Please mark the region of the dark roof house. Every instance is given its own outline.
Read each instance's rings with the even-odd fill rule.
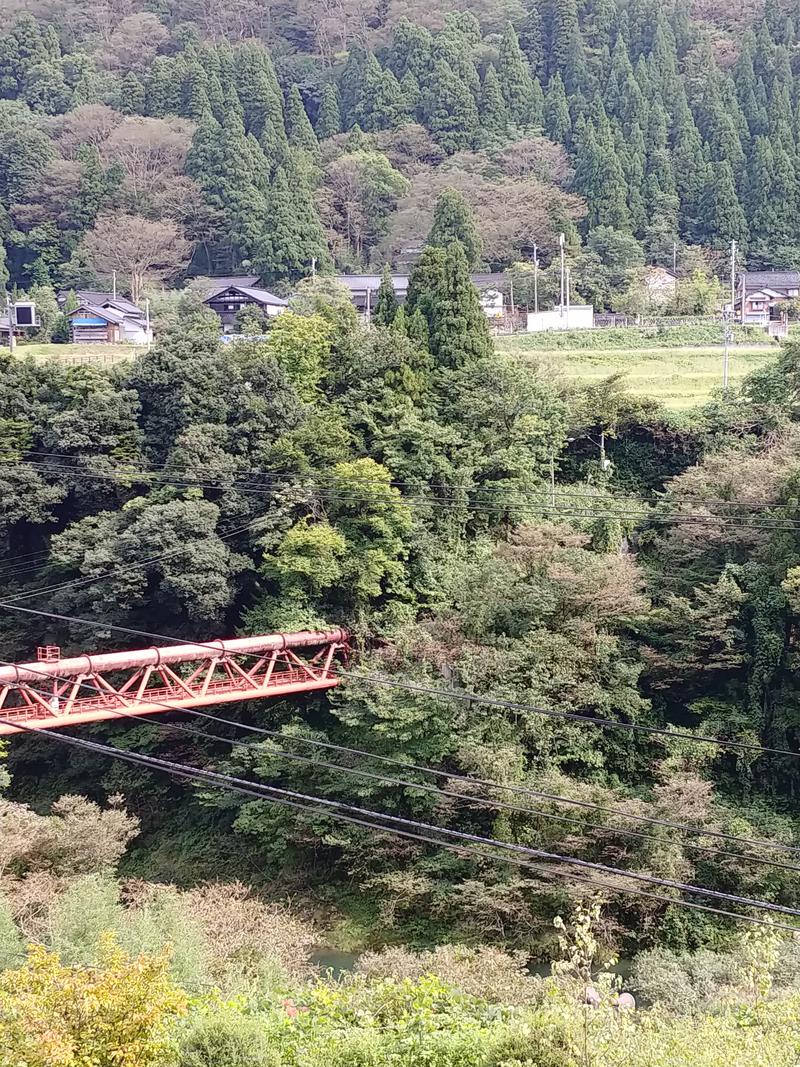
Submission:
[[[112,344],[126,342],[137,345],[147,345],[152,339],[152,334],[149,326],[134,305],[130,305],[138,314],[130,314],[119,308],[109,304],[105,306],[83,300],[77,308],[66,313],[70,323],[71,338],[73,343],[90,344]]]
[[[243,281],[252,282],[252,278],[242,278],[233,283],[231,279],[213,279],[215,284],[207,290],[203,302],[219,316],[224,333],[236,333],[238,313],[244,308],[252,307],[261,309],[270,317],[283,313],[288,306],[288,301],[254,284],[243,285]]]
[[[361,314],[368,314],[374,307],[382,278],[380,274],[335,275],[335,280],[349,290],[353,304]],[[470,274],[473,284],[482,292],[492,289],[500,289],[505,279],[505,274],[485,272]],[[392,282],[398,302],[403,303],[407,296],[410,275],[406,274],[392,274]]]
[[[787,303],[800,297],[800,272],[788,270],[764,271],[742,272],[737,279],[735,302],[735,316],[742,324],[759,325],[775,336],[787,336],[788,329]]]
[[[76,290],[75,295],[81,304],[87,304],[100,308],[114,308],[122,312],[126,316],[143,319],[146,313],[135,304],[125,298],[109,292],[86,290]],[[62,309],[68,300],[69,291],[63,290],[58,293],[57,300]]]
[[[741,290],[743,282],[747,291],[768,289],[785,293],[789,296],[790,291],[794,291],[795,297],[800,291],[800,271],[784,270],[779,270],[765,271],[747,271],[740,273],[737,286]]]

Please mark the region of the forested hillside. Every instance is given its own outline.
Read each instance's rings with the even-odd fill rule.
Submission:
[[[48,982],[114,1008],[116,981],[153,989],[171,1025],[184,1017],[186,997],[217,985],[292,1050],[254,1064],[322,1062],[330,1040],[344,1063],[421,1063],[420,1042],[453,1042],[431,1063],[574,1065],[580,1024],[574,995],[531,992],[521,1037],[503,1007],[522,966],[497,957],[503,993],[465,991],[461,956],[436,956],[457,989],[439,987],[407,953],[389,958],[401,989],[301,987],[294,971],[267,983],[263,946],[233,935],[243,925],[269,929],[264,899],[290,895],[339,947],[502,943],[544,960],[564,949],[583,997],[599,944],[631,954],[654,949],[659,990],[678,974],[688,997],[721,1014],[703,1030],[711,1058],[746,1026],[753,1047],[769,1031],[760,1012],[780,963],[782,988],[796,986],[796,956],[762,925],[796,923],[800,784],[800,341],[791,337],[770,362],[687,415],[626,392],[624,374],[578,386],[562,373],[570,352],[496,351],[470,270],[513,267],[521,303],[536,245],[549,266],[563,231],[576,294],[606,306],[633,305],[632,280],[646,262],[678,263],[698,312],[714,310],[732,239],[751,265],[796,266],[800,256],[798,11],[647,3],[487,0],[460,11],[380,0],[373,9],[325,2],[57,3],[5,7],[0,46],[0,194],[4,281],[35,298],[47,335],[63,329],[54,291],[110,282],[151,304],[157,341],[113,368],[26,360],[24,345],[0,357],[0,660],[23,662],[56,645],[67,654],[306,629],[346,628],[352,647],[339,687],[318,696],[226,705],[201,722],[189,714],[117,719],[0,745],[0,969],[0,1046],[19,982],[48,1034]],[[237,343],[224,344],[198,278],[250,271],[289,297],[285,313],[251,320]],[[386,273],[368,325],[331,272],[392,266],[412,270],[402,308]],[[400,1018],[450,1020],[434,1040],[424,1026],[372,1058],[361,1022]],[[577,943],[555,943],[553,921],[577,906]],[[655,1017],[653,1040],[676,1044],[689,1032]],[[286,1038],[300,996],[308,998],[308,1032]],[[206,883],[239,879],[226,909]],[[607,1000],[605,1041],[628,1032]],[[543,1059],[514,1052],[541,1029]],[[705,994],[703,961],[729,999]],[[20,941],[30,936],[60,956],[36,949],[26,965]],[[540,277],[543,302],[558,290],[552,267]],[[184,1067],[229,1067],[198,1052]],[[679,344],[699,337],[692,323],[675,328]]]
[[[770,0],[764,10],[604,0],[494,0],[449,14],[435,5],[297,3],[103,4],[100,8],[64,0],[57,4],[5,5],[0,54],[1,229],[10,277],[18,286],[87,284],[116,270],[174,281],[188,274],[223,274],[247,268],[277,286],[335,264],[342,270],[407,260],[428,235],[435,196],[446,187],[459,188],[476,211],[480,239],[469,258],[494,269],[532,259],[534,243],[548,262],[561,231],[568,233],[577,291],[592,297],[603,269],[651,261],[672,265],[674,243],[686,269],[710,261],[735,238],[751,266],[787,266],[796,261],[799,244],[796,11]],[[608,228],[637,242],[609,247]]]
[[[689,419],[668,418],[655,402],[631,399],[618,380],[580,389],[568,385],[551,366],[494,353],[459,242],[425,249],[402,311],[385,298],[371,330],[358,323],[347,294],[323,278],[306,283],[263,340],[221,345],[216,317],[186,293],[152,351],[113,372],[2,360],[0,504],[5,595],[1,627],[4,659],[28,660],[43,643],[74,652],[160,643],[156,635],[205,641],[218,635],[346,626],[353,634],[354,660],[345,685],[328,697],[241,707],[234,715],[278,734],[268,740],[221,725],[174,720],[98,724],[87,736],[312,795],[605,864],[793,906],[796,867],[773,848],[793,839],[800,762],[786,751],[797,746],[797,344],[790,343],[779,360]],[[289,886],[354,926],[363,940],[496,939],[536,946],[571,895],[587,892],[580,872],[558,865],[555,879],[333,822],[322,811],[300,812],[205,789],[38,738],[12,743],[8,762],[17,796],[44,804],[63,793],[122,794],[143,825],[128,871],[188,883],[222,875]],[[610,894],[604,936],[631,948],[661,941],[683,948],[721,937],[711,918],[669,903],[667,898]],[[475,778],[536,791],[512,809],[469,800]],[[373,755],[328,759],[307,741],[366,750]],[[694,837],[691,829],[732,836],[732,846]],[[623,725],[688,732],[689,738],[637,732]],[[467,702],[436,695],[455,686],[474,694]],[[620,725],[602,730],[584,717]]]

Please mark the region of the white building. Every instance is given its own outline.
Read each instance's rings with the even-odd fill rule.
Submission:
[[[540,332],[591,329],[594,325],[594,308],[590,305],[569,305],[563,307],[559,306],[550,311],[528,312],[527,319],[527,332],[534,333]]]
[[[479,292],[481,305],[488,319],[499,319],[503,317],[504,313],[504,296],[500,290],[493,288],[488,288]]]

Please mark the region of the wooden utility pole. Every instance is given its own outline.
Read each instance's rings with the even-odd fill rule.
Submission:
[[[534,310],[537,315],[539,310],[538,289],[538,272],[539,266],[538,251],[538,247],[535,243],[534,247]]]
[[[15,325],[15,306],[9,297],[7,304],[7,308],[9,323],[9,350],[12,355],[15,353],[16,348]]]
[[[564,314],[565,294],[565,234],[562,232],[559,236],[561,270],[560,293],[560,314],[562,318]]]
[[[734,239],[731,243],[730,306],[729,310],[723,312],[724,334],[723,379],[723,389],[727,391],[729,384],[729,365],[730,347],[732,340],[732,328],[735,318],[736,274],[736,263],[737,243]]]

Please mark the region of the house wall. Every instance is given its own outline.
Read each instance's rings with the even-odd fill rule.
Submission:
[[[589,329],[594,327],[594,308],[590,305],[573,305],[568,308],[557,308],[551,311],[529,312],[527,318],[527,332],[559,331],[577,329]]]
[[[99,319],[87,319],[73,319],[71,323],[71,335],[73,343],[88,344],[101,344],[116,343],[119,339],[119,328],[115,325]]]
[[[132,320],[125,319],[122,324],[122,340],[135,345],[144,345],[152,342],[152,330],[148,331],[145,325]]]
[[[288,310],[282,305],[262,305],[239,294],[229,297],[223,295],[206,302],[207,306],[217,314],[221,321],[224,333],[229,334],[235,332],[237,314],[242,308],[251,307],[260,308],[266,312],[269,317],[274,317]]]
[[[480,299],[481,305],[485,313],[488,318],[502,318],[504,311],[504,298],[501,292],[494,290],[487,290],[480,294]]]

